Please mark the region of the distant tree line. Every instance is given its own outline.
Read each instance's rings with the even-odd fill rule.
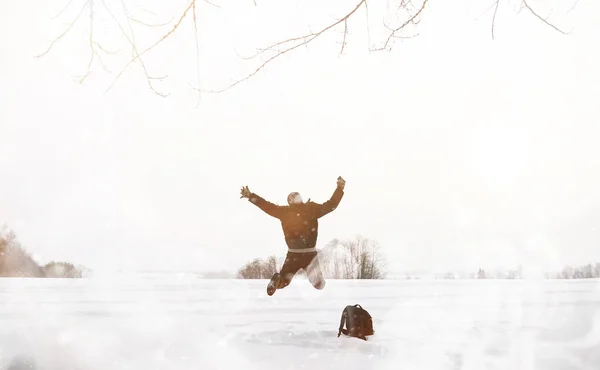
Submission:
[[[435,278],[440,279],[523,279],[524,275],[523,267],[519,266],[518,268],[509,270],[501,270],[487,271],[481,268],[477,272],[459,273],[448,272],[435,275]],[[555,272],[546,272],[543,276],[547,279],[579,279],[600,278],[600,262],[592,264],[591,263],[574,267],[569,265],[565,266],[561,271]],[[410,275],[404,278],[411,279]]]
[[[557,279],[579,279],[596,278],[600,278],[600,262],[593,264],[588,264],[575,267],[569,266],[564,267],[560,272],[546,274],[546,278]]]
[[[355,238],[343,240],[337,239],[331,240],[323,249],[319,251],[319,262],[325,278],[330,279],[382,279],[386,277],[385,264],[385,259],[377,242],[357,235]],[[266,259],[255,259],[249,262],[238,270],[237,278],[246,279],[270,279],[274,273],[279,270],[284,260],[271,256]],[[307,272],[300,270],[298,275],[303,276]]]
[[[544,277],[548,279],[577,279],[596,278],[600,278],[600,262],[593,265],[592,263],[575,267],[569,266],[564,267],[561,271],[555,272],[548,272],[544,274]],[[517,270],[512,270],[505,274],[487,275],[483,269],[480,269],[478,273],[478,279],[519,279],[523,278],[523,270],[521,266]]]
[[[24,277],[47,278],[82,278],[87,270],[81,266],[76,266],[67,262],[62,262],[52,261],[44,265],[39,265],[25,250],[18,241],[14,232],[3,226],[0,230],[0,277]]]

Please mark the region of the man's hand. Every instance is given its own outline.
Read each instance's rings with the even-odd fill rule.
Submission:
[[[340,176],[339,176],[337,180],[337,187],[341,189],[342,190],[344,189],[346,181]]]
[[[243,198],[249,198],[252,193],[247,186],[241,188],[241,195],[240,199]]]

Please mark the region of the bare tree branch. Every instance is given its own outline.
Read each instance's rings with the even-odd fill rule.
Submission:
[[[140,24],[144,26],[158,28],[156,27],[161,27],[165,26],[169,24],[173,21],[173,18],[166,22],[158,24],[150,24],[142,21],[136,18],[132,17],[128,15],[128,19],[129,19],[134,22]]]
[[[99,49],[106,54],[112,55],[116,54],[120,52],[120,50],[114,51],[110,51],[106,50],[103,46],[98,43],[94,41],[93,44],[99,48],[97,49]]]
[[[384,44],[380,48],[372,49],[373,51],[377,51],[388,50],[388,46],[393,39],[402,38],[408,38],[406,37],[398,37],[396,33],[403,31],[407,26],[411,24],[415,25],[418,24],[418,18],[426,7],[428,0],[424,0],[422,4],[415,13],[407,20],[399,26],[395,28],[391,28],[386,25],[387,28],[391,31],[386,40]],[[410,4],[411,5],[413,4],[409,1],[403,0],[401,4],[406,10]]]
[[[344,27],[342,44],[340,52],[340,55],[342,55],[344,51],[344,49],[346,45],[346,40],[348,33],[348,27],[347,18],[344,22]]]
[[[56,16],[49,18],[53,20],[58,18],[71,6],[74,1],[75,0],[70,0],[58,13]]]
[[[105,71],[109,73],[113,73],[112,72],[107,66],[104,62],[100,54],[96,51],[95,50],[96,55],[98,59],[98,60]],[[99,47],[101,49],[100,45],[95,43],[95,45]]]
[[[95,26],[94,15],[94,0],[88,0],[89,12],[89,25],[90,27],[88,35],[88,44],[90,51],[90,57],[85,74],[80,78],[78,82],[82,84],[92,72],[92,65],[96,58],[104,70],[109,73],[112,73],[107,66],[102,57],[98,51],[99,50],[110,56],[119,52],[112,52],[107,50],[99,43],[94,40],[94,30]]]
[[[95,57],[96,53],[94,47],[93,35],[94,27],[94,0],[88,0],[89,8],[90,28],[89,32],[88,39],[90,50],[90,59],[88,63],[87,70],[85,74],[78,82],[83,83],[86,78],[91,74],[91,67]]]
[[[141,58],[141,56],[154,48],[175,32],[179,27],[182,23],[190,9],[195,6],[196,0],[191,0],[189,4],[184,11],[177,22],[170,31],[169,31],[153,44],[144,50],[140,53],[136,53],[134,57],[127,63],[119,73],[107,90],[109,90],[113,87],[116,82],[125,71],[132,63]]]
[[[88,4],[90,0],[86,0],[84,4],[78,14],[72,22],[71,21],[65,30],[65,31],[53,40],[47,50],[40,54],[34,57],[37,58],[41,57],[43,56],[48,53],[49,53],[53,46],[67,34],[73,27],[79,18],[80,18]]]
[[[473,19],[476,20],[480,18],[480,17],[484,15],[488,12],[493,8],[496,6],[496,2],[499,0],[493,0],[491,4],[478,16]]]
[[[369,2],[365,1],[365,10],[367,34],[367,43],[369,50],[371,47],[371,35],[369,21],[369,10],[368,3]]]
[[[251,72],[239,80],[235,80],[225,87],[217,90],[204,90],[200,88],[200,53],[197,12],[200,2],[189,0],[178,15],[163,23],[148,22],[131,15],[125,5],[125,0],[120,0],[126,17],[127,26],[123,26],[107,5],[105,0],[100,0],[106,10],[117,25],[131,47],[131,56],[119,71],[107,90],[111,90],[120,78],[134,62],[139,62],[151,91],[162,97],[169,95],[157,91],[154,87],[154,81],[166,79],[168,76],[154,77],[149,74],[145,61],[147,54],[180,29],[184,19],[191,17],[196,45],[196,79],[197,87],[191,86],[198,91],[198,104],[200,100],[200,92],[220,93],[232,88],[254,76],[283,55],[288,54],[301,47],[306,47],[322,35],[343,24],[339,54],[343,55],[347,49],[349,37],[350,18],[364,5],[367,25],[369,51],[391,50],[396,40],[416,37],[418,33],[408,34],[408,30],[417,27],[429,0],[420,0],[420,5],[415,6],[416,0],[397,0],[396,4],[388,9],[402,14],[402,19],[395,19],[393,25],[383,22],[389,32],[379,48],[371,44],[368,0],[355,0],[355,5],[341,17],[329,22],[317,31],[310,30],[304,35],[288,38],[257,49],[255,54],[248,57],[239,56],[247,61],[259,57],[263,58]],[[83,5],[73,20],[69,22],[65,30],[53,40],[45,51],[34,57],[38,58],[50,52],[57,42],[73,29],[85,10],[89,6],[89,32],[87,39],[90,54],[85,75],[80,80],[81,84],[91,73],[94,62],[98,61],[104,70],[110,73],[101,54],[112,55],[119,52],[109,51],[101,46],[96,37],[102,27],[94,20],[96,8],[93,0],[82,0]],[[171,29],[167,30],[149,46],[142,50],[138,46],[132,23],[148,27],[158,28],[172,24]],[[521,10],[526,9],[536,18],[562,34],[568,34],[537,13],[529,4],[527,0],[520,0]],[[495,25],[501,0],[492,0],[491,4],[484,14],[493,8],[491,27],[492,40],[495,40]],[[74,5],[75,0],[67,0],[66,4],[53,19],[59,17]],[[213,7],[220,8],[213,0],[203,0],[203,2]],[[156,14],[139,6],[137,7],[148,14]],[[573,0],[574,4],[569,11],[574,9],[580,0]],[[254,5],[257,6],[257,1],[253,0]]]
[[[542,17],[533,9],[529,5],[526,0],[522,0],[522,3],[523,7],[530,11],[531,15],[532,14],[544,23],[559,32],[563,34],[569,34],[567,32],[563,31],[550,22],[546,19]]]
[[[311,32],[303,36],[287,39],[276,43],[260,51],[257,55],[267,51],[273,51],[275,47],[283,46],[283,50],[276,50],[276,54],[272,56],[262,63],[254,71],[243,78],[234,82],[223,89],[215,90],[206,90],[206,92],[213,93],[218,93],[223,92],[251,78],[259,72],[268,64],[274,60],[302,46],[305,46],[323,34],[342,23],[347,21],[362,5],[366,3],[366,0],[360,0],[360,2],[348,13],[340,19],[316,32]],[[293,44],[298,41],[301,41],[295,44]]]
[[[206,3],[217,8],[220,8],[220,6],[213,3],[208,0],[204,0]],[[195,8],[195,5],[194,6]]]
[[[200,86],[200,54],[197,23],[196,11],[196,7],[194,2],[193,11],[193,22],[195,39],[196,49],[196,75],[198,87],[197,91],[198,93],[198,100],[196,106],[196,107],[200,104],[201,98],[201,91],[199,90]]]
[[[572,6],[567,12],[569,12],[573,11],[578,4],[579,2],[579,0],[575,0]]]
[[[495,0],[495,6],[493,15],[491,28],[492,40],[494,40],[495,39],[494,34],[495,21],[499,5],[500,0]]]
[[[124,11],[126,16],[128,26],[131,33],[131,38],[127,33],[121,24],[107,5],[105,1],[101,0],[105,8],[111,17],[115,22],[121,31],[124,36],[132,47],[132,54],[134,57],[138,55],[134,32],[131,23],[132,18],[130,17],[126,6],[123,0],[121,2]],[[163,80],[168,76],[155,77],[151,77],[148,72],[143,59],[140,58],[139,60],[145,75],[148,84],[150,89],[156,94],[162,97],[167,97],[169,94],[162,93],[157,91],[154,87],[152,83],[153,80]]]
[[[132,57],[134,57],[137,53],[136,39],[131,22],[136,20],[136,18],[130,16],[126,5],[124,0],[121,0],[121,5],[125,14],[127,22],[127,25],[131,34],[131,38],[130,39],[127,33],[116,18],[110,9],[109,9],[104,0],[102,0],[105,7],[107,11],[110,15],[112,19],[116,22],[121,31],[123,36],[128,40],[132,48]],[[143,63],[142,59],[140,63]]]

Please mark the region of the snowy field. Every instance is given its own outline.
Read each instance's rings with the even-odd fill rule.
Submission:
[[[165,274],[98,277],[85,280],[36,279],[0,279],[0,369],[91,369],[197,369],[261,369],[375,369],[379,370],[538,369],[543,370],[600,369],[600,282],[596,280],[567,281],[547,280],[536,281],[462,280],[412,281],[329,281],[324,291],[314,290],[305,279],[296,278],[289,287],[268,298],[265,292],[266,281],[234,280],[203,280],[190,275]],[[366,342],[354,338],[336,337],[340,316],[345,305],[359,303],[373,315],[376,334]]]

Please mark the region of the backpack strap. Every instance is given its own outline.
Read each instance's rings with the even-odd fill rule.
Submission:
[[[343,328],[346,322],[346,318],[348,309],[346,308],[345,308],[342,313],[339,326],[338,333],[337,337],[340,337],[341,334],[347,335],[347,330]]]
[[[372,317],[368,312],[368,311],[363,308],[358,304],[355,304],[353,307],[357,308],[363,311],[360,311],[366,316],[370,318]]]

